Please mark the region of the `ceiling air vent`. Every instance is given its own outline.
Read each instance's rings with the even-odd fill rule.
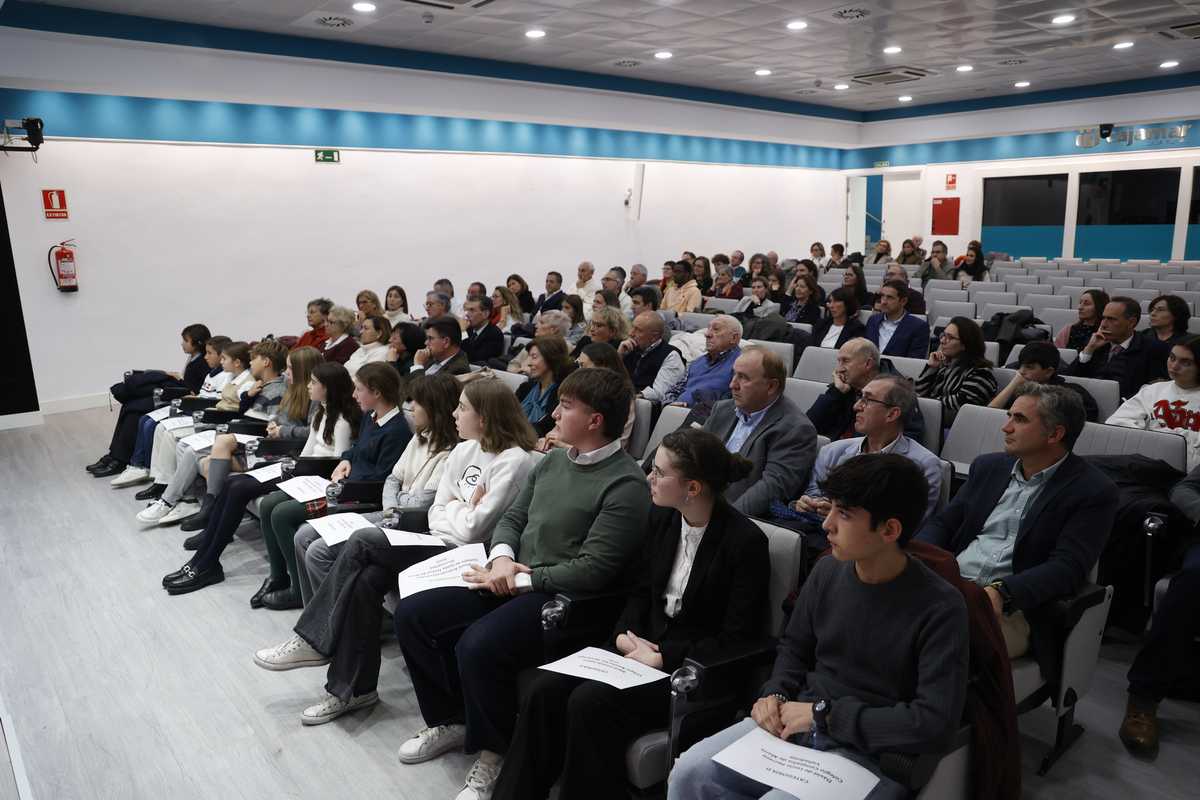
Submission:
[[[355,32],[376,22],[378,18],[345,14],[333,14],[328,12],[314,11],[289,24],[292,26],[330,32]]]
[[[906,67],[902,66],[869,72],[851,76],[849,80],[856,83],[867,85],[883,86],[909,82],[936,75],[935,71],[916,67]]]
[[[347,17],[331,15],[317,17],[313,20],[313,24],[323,27],[338,29],[343,29],[351,27],[355,24],[354,20]]]
[[[635,68],[641,66],[643,62],[631,59],[624,59],[612,62],[612,66],[620,68]]]
[[[802,89],[794,92],[794,94],[801,95],[814,95],[819,93],[816,89]]]
[[[494,0],[401,0],[399,2],[427,7],[432,7],[447,10],[453,10],[475,8],[491,3]]]
[[[1154,29],[1161,36],[1172,41],[1187,41],[1200,39],[1200,19],[1193,18],[1186,21],[1178,22],[1174,24]]]
[[[830,16],[837,20],[848,21],[855,21],[867,18],[872,15],[872,10],[864,7],[849,7],[832,11]]]
[[[1028,59],[1013,58],[1000,61],[999,64],[1003,66],[1015,66],[1024,65],[1029,63]]]

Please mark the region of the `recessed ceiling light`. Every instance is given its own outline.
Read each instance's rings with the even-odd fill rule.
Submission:
[[[669,59],[674,55],[668,51],[660,51],[655,54],[656,59]]]
[[[795,21],[787,24],[787,28],[790,30],[798,30],[803,29],[807,27],[807,23],[800,21]]]
[[[768,69],[760,69],[755,71],[755,74],[759,76],[766,76],[772,74],[772,71]]]
[[[1030,81],[1019,81],[1013,85],[1018,88],[1024,88],[1030,85]]]
[[[887,54],[893,54],[901,52],[902,48],[898,46],[892,46],[884,48],[883,52]]]
[[[973,66],[969,65],[962,65],[955,68],[960,72],[968,72],[973,70]]]
[[[1167,61],[1160,64],[1160,68],[1172,68],[1178,66],[1179,62],[1175,61]]]
[[[836,90],[845,90],[849,88],[849,85],[842,83],[843,84],[838,84],[833,87]]]
[[[525,35],[529,38],[541,38],[546,35],[545,31],[537,29],[526,31]]]
[[[1056,17],[1052,19],[1052,24],[1067,24],[1076,20],[1075,16],[1067,14]]]
[[[908,102],[914,99],[910,96],[906,95],[903,96],[901,96],[897,99],[901,102]]]
[[[373,11],[377,8],[374,4],[363,2],[354,3],[352,7],[355,10],[363,12],[368,12]]]
[[[1132,47],[1134,43],[1132,42],[1121,42],[1114,45],[1114,49],[1126,49]]]

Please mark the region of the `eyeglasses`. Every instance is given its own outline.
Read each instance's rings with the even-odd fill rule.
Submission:
[[[669,476],[664,474],[655,466],[649,474],[652,482],[657,483],[662,480],[681,480],[681,476]]]
[[[876,403],[886,408],[894,408],[896,406],[877,399],[864,396],[860,396],[854,405],[861,405],[865,410],[869,403]]]
[[[433,308],[437,306],[442,305],[441,303],[433,302],[424,302],[424,308],[429,309]]]
[[[591,328],[601,328],[599,327],[611,328],[612,326],[601,322],[593,321],[589,324]]]
[[[960,337],[954,336],[944,332],[939,335],[939,339],[943,341],[961,341]]]

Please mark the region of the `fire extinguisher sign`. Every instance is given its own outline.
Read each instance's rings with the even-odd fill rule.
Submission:
[[[42,190],[42,196],[45,219],[68,219],[67,203],[66,199],[65,190],[57,189]]]

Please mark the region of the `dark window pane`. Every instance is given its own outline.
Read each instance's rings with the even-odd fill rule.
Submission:
[[[983,226],[1061,226],[1065,224],[1067,184],[1067,174],[1055,174],[984,179]]]
[[[1193,225],[1200,224],[1200,167],[1193,167],[1193,179],[1191,203],[1189,211],[1189,225]]]
[[[1080,179],[1077,225],[1174,225],[1179,192],[1180,168],[1159,169],[1082,173]]]

